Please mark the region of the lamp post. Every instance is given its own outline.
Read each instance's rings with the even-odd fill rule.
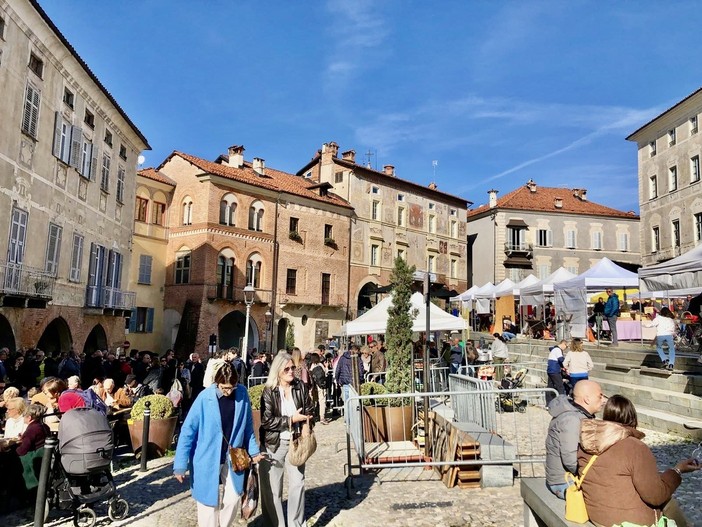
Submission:
[[[272,346],[272,321],[273,315],[269,308],[264,315],[266,324],[266,347],[265,351],[268,352]],[[270,348],[269,347],[269,338],[271,343]]]
[[[246,307],[244,338],[242,345],[241,355],[245,365],[247,363],[248,341],[250,314],[251,305],[253,305],[255,294],[255,288],[250,284],[243,288],[244,300]]]

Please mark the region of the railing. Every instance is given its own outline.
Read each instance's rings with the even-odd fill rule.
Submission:
[[[231,302],[236,302],[245,303],[244,288],[228,286],[221,283],[214,284],[205,284],[207,298],[211,300],[225,300]],[[254,296],[254,304],[268,304],[271,302],[272,290],[256,289]]]
[[[531,254],[533,251],[533,244],[521,243],[523,244],[514,244],[507,241],[504,246],[505,253],[508,255],[514,253],[522,253]]]
[[[46,299],[52,299],[54,287],[56,280],[55,276],[40,269],[26,266],[22,264],[6,263],[0,263],[0,291],[5,294],[16,295]]]
[[[136,305],[136,292],[126,291],[117,288],[104,286],[88,286],[86,293],[86,306],[91,307],[113,309],[132,310]]]

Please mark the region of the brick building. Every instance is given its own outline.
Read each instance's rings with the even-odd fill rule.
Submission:
[[[344,321],[348,307],[348,277],[351,218],[354,210],[347,202],[330,192],[330,185],[320,184],[267,167],[261,157],[249,162],[243,160],[244,147],[236,146],[213,162],[175,151],[156,170],[176,183],[168,222],[169,238],[166,259],[164,332],[175,335],[175,350],[181,355],[206,349],[210,335],[217,335],[219,348],[241,347],[245,331],[244,287],[252,285],[256,291],[250,314],[247,348],[274,349],[283,347],[288,326],[293,323],[296,345],[309,348],[330,336]]]
[[[148,142],[35,0],[6,0],[0,3],[0,211],[0,328],[0,346],[9,348],[38,346],[48,352],[67,351],[73,345],[79,352],[120,345],[125,336],[125,316],[133,306],[134,295],[125,289],[129,267],[137,158],[141,151],[149,148]]]

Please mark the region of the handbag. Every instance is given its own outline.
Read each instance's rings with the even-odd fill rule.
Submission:
[[[583,470],[582,474],[579,478],[567,471],[565,475],[566,482],[572,481],[575,484],[570,486],[566,489],[565,496],[565,519],[580,524],[588,522],[589,518],[586,508],[584,497],[581,488],[582,483],[590,467],[597,457],[597,455],[593,455]]]
[[[287,455],[287,459],[289,463],[295,466],[302,466],[312,454],[316,451],[317,445],[316,438],[307,419],[302,426],[302,431],[300,435],[291,442]]]
[[[258,507],[259,495],[259,479],[258,470],[256,464],[252,464],[250,468],[246,473],[244,487],[244,495],[242,499],[241,510],[241,517],[244,519],[249,519],[254,515]]]
[[[228,447],[229,455],[232,467],[235,472],[242,472],[250,468],[251,464],[251,459],[246,449],[239,447],[233,447],[229,445],[223,433],[223,438]]]

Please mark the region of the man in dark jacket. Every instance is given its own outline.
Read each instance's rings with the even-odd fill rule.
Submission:
[[[605,402],[606,398],[602,393],[600,385],[596,382],[591,380],[580,380],[573,389],[573,402],[564,395],[560,395],[549,404],[549,412],[553,418],[550,423],[546,440],[546,486],[554,495],[565,500],[565,491],[569,485],[565,478],[565,471],[577,475],[578,464],[577,459],[577,453],[580,436],[580,420],[585,419],[593,419],[595,413],[601,410]]]
[[[463,362],[464,358],[464,351],[459,338],[453,338],[450,353],[450,373],[454,374],[458,373]]]
[[[192,353],[188,362],[186,365],[190,370],[191,374],[191,383],[192,399],[194,400],[203,389],[203,386],[205,370],[198,353]]]
[[[352,359],[352,355],[356,356],[358,363],[359,379],[363,378],[364,370],[358,345],[352,344],[349,351],[344,352],[337,363],[335,373],[335,382],[342,387],[342,396],[344,401],[346,401],[349,395],[349,388],[353,383]]]
[[[611,335],[611,347],[618,347],[617,332],[617,328],[616,324],[620,309],[618,296],[610,287],[606,292],[609,297],[604,307],[604,316],[608,323]]]

